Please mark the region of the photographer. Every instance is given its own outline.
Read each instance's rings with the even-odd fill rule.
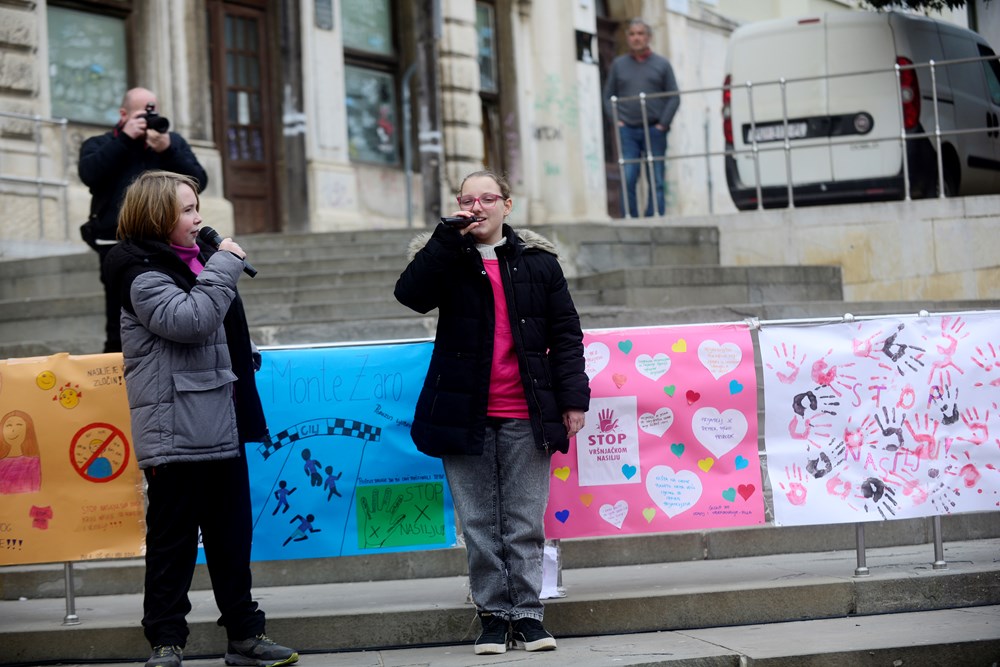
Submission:
[[[199,193],[207,186],[208,176],[183,137],[177,133],[168,131],[170,121],[157,113],[157,101],[154,93],[144,88],[132,88],[122,98],[119,123],[108,132],[88,139],[82,144],[78,168],[80,180],[91,189],[92,201],[88,220],[81,228],[81,236],[99,255],[101,267],[101,280],[104,285],[106,313],[106,339],[103,352],[121,352],[120,322],[121,299],[109,286],[105,265],[106,254],[115,243],[119,209],[126,189],[141,174],[150,170],[165,170],[192,177],[198,183]]]

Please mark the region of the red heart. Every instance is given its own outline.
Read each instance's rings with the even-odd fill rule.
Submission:
[[[744,500],[748,500],[755,492],[755,486],[752,484],[747,484],[745,485],[739,485],[737,490],[739,494]]]
[[[612,375],[612,377],[614,383],[619,389],[625,384],[627,380],[627,376],[623,374],[616,373]]]
[[[689,389],[686,393],[686,397],[688,405],[691,405],[698,401],[701,397],[701,394],[697,392]]]

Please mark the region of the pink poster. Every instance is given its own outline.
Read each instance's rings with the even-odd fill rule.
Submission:
[[[585,427],[573,440],[568,453],[553,455],[549,503],[544,521],[548,539],[659,532],[753,525],[765,522],[758,448],[757,393],[752,340],[746,325],[708,325],[704,326],[656,327],[584,333],[585,355],[592,396]]]

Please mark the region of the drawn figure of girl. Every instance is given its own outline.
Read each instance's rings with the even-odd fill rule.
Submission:
[[[15,410],[5,414],[0,423],[0,494],[34,493],[40,489],[41,479],[40,452],[32,418],[23,411]]]

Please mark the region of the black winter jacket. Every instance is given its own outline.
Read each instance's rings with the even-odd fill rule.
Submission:
[[[440,223],[431,236],[425,234],[411,241],[412,260],[395,285],[397,301],[422,314],[438,308],[437,330],[428,372],[416,408],[411,436],[420,452],[437,457],[452,454],[481,455],[483,448],[494,340],[495,314],[492,288],[474,239]],[[568,450],[568,436],[562,420],[564,410],[588,410],[590,391],[585,372],[581,324],[551,242],[531,231],[514,232],[506,223],[502,230],[507,242],[497,250],[517,357],[534,435],[539,448],[551,452]]]
[[[114,240],[116,236],[118,215],[125,191],[138,176],[146,171],[160,169],[189,176],[197,180],[199,192],[203,191],[208,182],[207,174],[198,161],[187,142],[178,133],[170,132],[170,147],[161,153],[156,152],[146,146],[144,137],[133,139],[116,127],[109,132],[87,139],[81,146],[78,170],[81,181],[90,188],[92,199],[89,219],[95,226],[93,231],[97,239]]]

